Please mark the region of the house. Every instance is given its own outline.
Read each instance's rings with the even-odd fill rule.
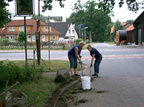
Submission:
[[[135,28],[135,43],[139,45],[143,45],[142,44],[144,45],[144,10],[137,18],[133,23],[133,24]]]
[[[124,27],[123,28],[124,30],[119,30],[116,32],[118,32],[117,34],[119,35],[116,35],[116,43],[122,43],[120,42],[125,41],[127,43],[133,43],[137,45],[143,45],[144,47],[144,10],[130,26],[128,24],[127,28],[125,25],[125,30]],[[114,25],[111,29],[111,36],[114,31]],[[124,32],[126,33],[121,33]],[[125,39],[120,39],[123,38]]]
[[[132,23],[130,23],[121,23],[122,29],[119,30],[126,30],[131,24]],[[115,30],[115,25],[111,27],[110,32],[110,39],[112,42],[112,37]],[[117,32],[117,34],[119,33],[121,32]],[[123,32],[124,31],[122,31],[122,32]],[[116,36],[117,36],[117,35],[116,34]],[[125,34],[125,36],[126,36],[126,35]],[[116,39],[117,39],[117,38],[116,37]]]
[[[68,37],[68,39],[75,40],[73,39],[78,39],[78,35],[75,29],[75,25],[74,25],[70,22],[51,22],[50,25],[55,29],[58,31],[59,31],[63,34],[60,34],[60,38]]]
[[[10,42],[16,42],[18,37],[18,34],[20,31],[24,31],[24,20],[13,20],[7,24],[2,28],[0,28],[0,37],[3,38],[8,38]],[[62,33],[56,30],[51,26],[49,26],[45,23],[41,21],[40,22],[40,29],[39,27],[40,35],[40,41],[46,42],[50,41],[51,40],[59,40],[59,35],[63,34]],[[27,42],[36,42],[36,38],[37,24],[37,20],[33,19],[27,19],[26,22],[26,30],[27,38]],[[50,37],[50,40],[49,39]]]
[[[127,34],[126,36],[127,38],[127,42],[130,43],[135,43],[135,38],[136,40],[135,33],[135,29],[133,25],[133,24],[129,26],[126,30]]]

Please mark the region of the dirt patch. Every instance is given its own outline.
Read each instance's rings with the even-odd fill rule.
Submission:
[[[77,93],[85,92],[87,91],[82,90],[81,86],[81,82],[80,78],[73,78],[68,82],[63,84],[58,88],[54,91],[51,97],[45,105],[44,107],[73,107],[73,105],[77,105],[79,103],[84,103],[88,100],[84,99],[77,99],[76,96]]]

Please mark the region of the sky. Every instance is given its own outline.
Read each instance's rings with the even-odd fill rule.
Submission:
[[[45,16],[61,16],[63,17],[63,21],[65,21],[71,14],[73,12],[71,8],[72,8],[72,5],[78,0],[67,0],[63,1],[63,2],[65,6],[66,7],[62,8],[59,6],[59,2],[58,2],[54,0],[53,1],[53,9],[49,11],[47,9],[47,11],[43,13],[42,12],[39,14],[43,14]],[[112,21],[115,22],[118,20],[121,22],[124,22],[128,20],[135,20],[143,11],[142,9],[137,12],[137,13],[129,11],[126,4],[124,4],[121,9],[120,7],[119,9],[118,5],[115,5],[114,10],[113,8],[114,13],[114,17],[111,17]],[[10,6],[7,8],[9,9],[11,13],[15,13],[15,4],[14,2],[10,2]],[[35,14],[38,14],[38,5],[37,1],[39,0],[35,0]],[[14,17],[13,19],[15,20],[16,19],[21,19],[24,17]],[[89,0],[81,0],[82,3],[84,3]],[[42,5],[43,3],[41,2],[40,4]]]

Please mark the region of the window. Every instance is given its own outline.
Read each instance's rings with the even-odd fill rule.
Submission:
[[[53,40],[56,40],[56,36],[54,34],[53,36]]]
[[[32,41],[35,42],[36,40],[36,36],[34,35],[32,35]]]
[[[20,26],[19,30],[22,31],[24,31],[24,26]]]
[[[31,36],[27,36],[27,41],[31,42],[29,41],[31,41]]]
[[[15,42],[15,36],[11,35],[6,37],[10,42]]]
[[[69,33],[71,33],[71,30],[69,28]]]
[[[10,31],[15,31],[14,27],[10,27]]]
[[[47,25],[46,27],[46,31],[49,31],[49,27]]]
[[[42,40],[44,43],[45,39],[45,35],[42,35]]]

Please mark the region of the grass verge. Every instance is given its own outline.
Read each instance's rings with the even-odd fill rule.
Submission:
[[[44,104],[52,94],[52,93],[56,88],[60,86],[60,84],[57,84],[54,82],[55,76],[47,76],[49,77],[44,77],[36,79],[32,80],[34,81],[30,81],[22,83],[21,83],[12,88],[12,89],[20,91],[25,93],[28,97],[29,106],[32,107],[43,107]],[[35,63],[35,68],[43,67],[43,68],[41,72],[55,72],[59,69],[64,68],[69,69],[69,61],[53,60],[51,62],[47,61],[42,61],[40,66],[36,64]],[[11,61],[14,63],[18,66],[21,67],[25,65],[25,61]],[[33,60],[28,60],[28,65],[30,66],[34,66]],[[2,103],[3,96],[1,96],[0,99],[0,103]],[[5,63],[10,62],[8,61],[10,60],[6,60],[6,61],[3,62]],[[80,70],[80,66],[78,66],[78,70]],[[50,69],[47,68],[49,67]],[[1,91],[0,94],[2,93]],[[5,88],[4,86],[3,88]]]

